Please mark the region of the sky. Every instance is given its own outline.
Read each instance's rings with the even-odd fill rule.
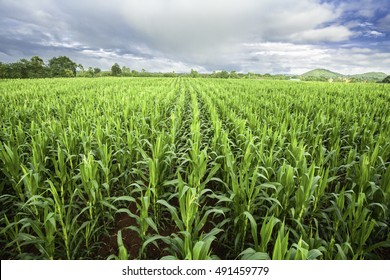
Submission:
[[[0,62],[12,62],[37,55],[46,61],[51,58],[65,55],[86,68],[90,66],[109,70],[114,63],[139,71],[143,69],[155,72],[189,72],[191,68],[201,72],[226,70],[230,71],[281,74],[301,74],[312,69],[323,68],[345,74],[353,74],[369,72],[384,72],[390,75],[390,0],[178,0],[69,0],[65,1],[49,0],[0,0]]]

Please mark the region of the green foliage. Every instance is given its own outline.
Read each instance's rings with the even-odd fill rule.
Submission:
[[[33,56],[30,60],[28,72],[28,77],[31,78],[42,78],[46,76],[46,73],[45,64],[42,58],[41,58],[37,56]]]
[[[212,75],[212,77],[225,79],[229,78],[229,73],[227,71],[223,70],[224,71],[217,72]]]
[[[116,62],[111,68],[111,72],[112,76],[119,76],[122,72],[121,68],[120,67]]]
[[[59,57],[54,57],[50,59],[48,65],[50,73],[52,77],[73,77],[76,75],[76,71],[77,63],[74,62],[69,58],[65,56],[61,56]]]
[[[191,68],[190,77],[195,78],[199,77],[199,74],[196,70],[192,69]]]
[[[94,75],[96,75],[100,73],[101,71],[101,69],[96,67],[92,69],[94,70],[93,71]]]
[[[25,59],[21,59],[20,61],[12,63],[4,64],[0,63],[0,78],[39,78],[46,77],[50,74],[44,62],[41,58],[37,56],[33,56],[30,60]]]

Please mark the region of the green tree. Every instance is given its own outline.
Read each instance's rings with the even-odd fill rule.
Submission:
[[[229,78],[229,73],[227,71],[223,70],[223,71],[215,73],[215,77],[218,78],[222,78],[226,79]]]
[[[9,68],[8,64],[5,64],[0,62],[0,78],[5,79],[3,78],[8,78],[9,76]]]
[[[195,78],[199,77],[199,75],[198,71],[197,71],[193,69],[191,69],[190,76],[190,77]]]
[[[171,71],[173,72],[167,72],[162,74],[163,77],[177,77],[177,73],[176,75],[175,71]]]
[[[52,77],[72,77],[76,76],[76,69],[78,65],[69,58],[65,56],[64,56],[57,57],[53,57],[53,58],[49,60],[49,69]]]
[[[31,78],[42,78],[47,76],[45,64],[43,60],[43,59],[38,56],[33,56],[27,64],[26,63],[27,67],[28,77]]]
[[[77,67],[79,70],[79,71],[84,72],[85,70],[82,64],[78,64]]]
[[[19,74],[16,70],[16,64],[18,63],[11,63],[7,64],[1,64],[0,67],[0,74],[1,78],[20,78]]]
[[[143,67],[141,70],[142,71],[138,73],[138,76],[143,77],[145,77],[150,76],[150,72],[149,74]]]
[[[111,68],[111,72],[112,76],[118,76],[120,75],[122,71],[118,63],[115,63]]]
[[[230,78],[235,78],[233,79],[239,78],[239,76],[236,71],[235,72],[234,70],[230,72],[229,77]]]
[[[8,78],[16,78],[20,79],[24,78],[28,78],[28,75],[29,61],[25,59],[21,59],[20,61],[8,64],[7,70],[8,74]]]
[[[75,73],[70,69],[65,69],[64,74],[63,78],[64,77],[75,77]]]
[[[96,67],[96,68],[93,69],[95,77],[96,76],[100,73],[101,73],[101,69]]]
[[[246,78],[250,79],[256,76],[251,72],[249,72],[246,74]]]
[[[89,67],[87,71],[89,77],[94,77],[94,72],[92,67]]]
[[[121,75],[124,76],[131,76],[131,73],[130,68],[129,68],[125,66],[122,67],[122,71]]]

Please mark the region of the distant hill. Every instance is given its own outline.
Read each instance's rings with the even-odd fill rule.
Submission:
[[[316,69],[307,72],[299,76],[301,79],[306,80],[326,80],[331,79],[335,80],[340,79],[351,79],[361,81],[381,81],[388,76],[386,74],[382,72],[370,72],[361,74],[349,75],[345,75],[327,70],[325,69]]]
[[[351,77],[364,80],[372,80],[381,81],[387,77],[387,74],[386,74],[382,72],[368,72],[368,73],[352,75]]]
[[[338,73],[334,72],[324,69],[317,69],[306,72],[300,76],[306,78],[311,77],[316,78],[335,79],[343,77],[343,75]]]

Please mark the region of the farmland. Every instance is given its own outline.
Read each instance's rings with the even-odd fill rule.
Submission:
[[[295,259],[389,259],[390,227],[390,86],[377,84],[346,84],[253,80],[169,78],[109,78],[87,79],[0,80],[0,237],[1,259]]]

